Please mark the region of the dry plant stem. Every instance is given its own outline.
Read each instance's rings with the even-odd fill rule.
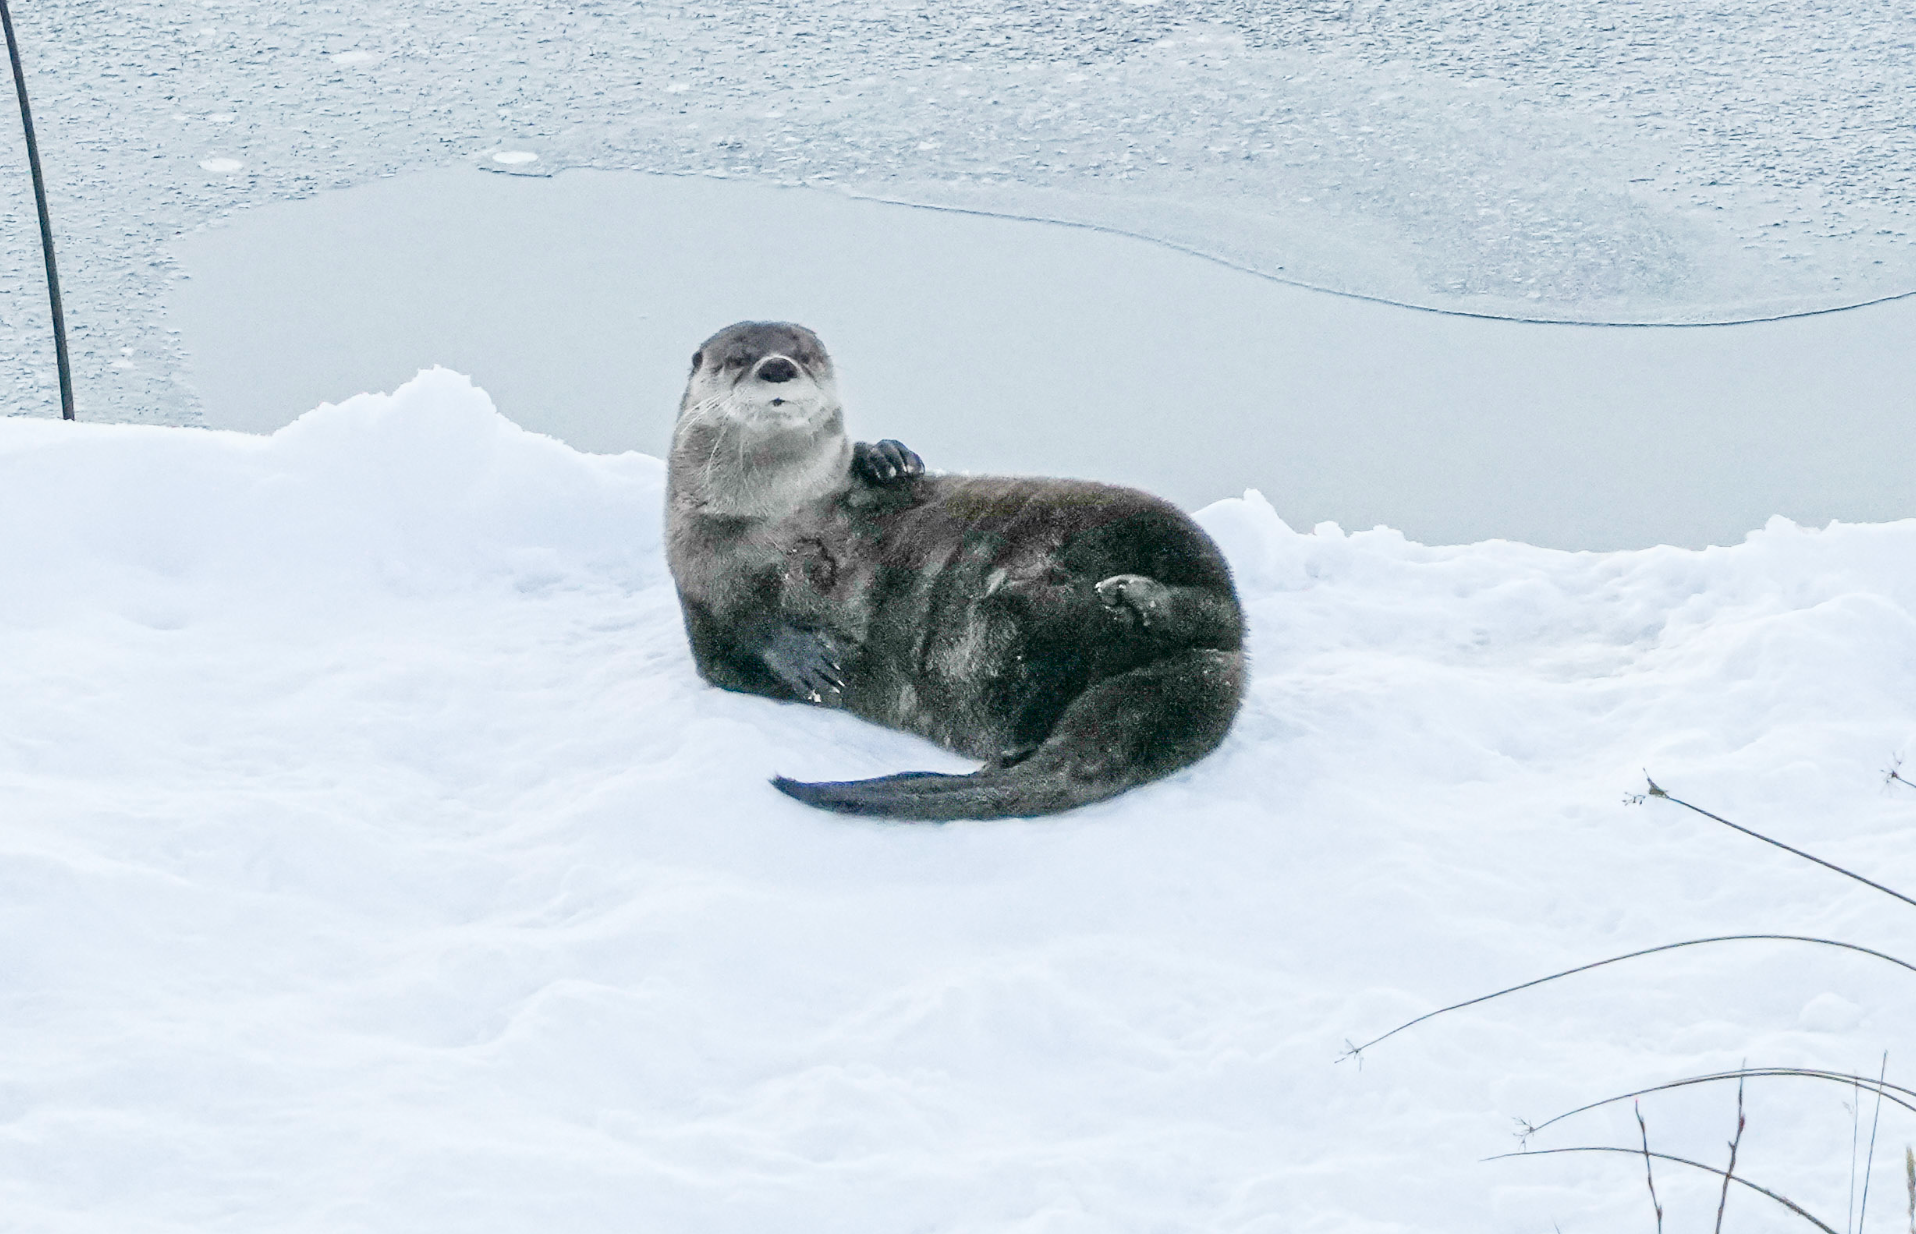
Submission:
[[[1804,851],[1778,841],[1671,795],[1646,776],[1649,796],[1664,799],[1731,828],[1857,881],[1915,907],[1916,899]]]
[[[1916,1114],[1916,1090],[1884,1082],[1879,1089],[1874,1078],[1808,1068],[1782,1067],[1758,1067],[1685,1078],[1624,1093],[1578,1107],[1536,1124],[1524,1124],[1521,1134],[1525,1139],[1558,1122],[1578,1114],[1610,1104],[1680,1087],[1752,1077],[1796,1077],[1828,1081],[1863,1090],[1879,1092],[1893,1104]],[[1852,1194],[1851,1211],[1855,1208]]]
[[[1879,1081],[1878,1096],[1872,1121],[1872,1129],[1865,1160],[1864,1183],[1857,1224],[1858,1234],[1862,1234],[1866,1223],[1867,1207],[1875,1146],[1880,1118],[1881,1096],[1881,1082]],[[1882,1057],[1882,1075],[1886,1078],[1887,1062],[1887,1050]]]
[[[1744,1081],[1739,1077],[1737,1096],[1737,1123],[1734,1137],[1729,1143],[1729,1160],[1723,1178],[1714,1230],[1716,1234],[1721,1234],[1729,1190],[1729,1185],[1733,1178],[1740,1141],[1746,1124],[1744,1108]]]
[[[1908,1193],[1909,1234],[1916,1234],[1916,1149],[1906,1146],[1906,1178]]]
[[[1498,1155],[1484,1160],[1493,1160],[1573,1153],[1593,1152],[1626,1154],[1631,1156],[1646,1155],[1643,1150],[1610,1146],[1578,1146],[1564,1148],[1522,1151]],[[1786,1197],[1739,1176],[1733,1179],[1735,1183],[1765,1196],[1782,1205],[1803,1218],[1827,1234],[1838,1234],[1832,1228]],[[1705,1164],[1667,1154],[1651,1152],[1646,1156],[1688,1166],[1719,1176],[1725,1172]]]
[[[1646,1173],[1646,1179],[1655,1214],[1658,1234],[1663,1234],[1663,1209],[1657,1196],[1651,1163],[1652,1156],[1647,1143],[1647,1128],[1638,1103],[1634,1108],[1642,1139],[1642,1151]]]
[[[1916,788],[1916,783],[1900,775],[1900,767],[1903,760],[1900,755],[1893,759],[1890,767],[1885,773],[1885,784],[1892,782],[1899,782],[1907,787]]]
[[[1861,1083],[1859,1078],[1852,1078],[1852,1100],[1849,1104],[1852,1114],[1852,1147],[1850,1169],[1848,1205],[1846,1211],[1846,1228],[1853,1230],[1856,1208],[1856,1166],[1860,1144],[1860,1101]]]
[[[1807,943],[1849,950],[1884,960],[1916,973],[1916,965],[1867,947],[1819,937],[1781,934],[1742,934],[1689,940],[1644,949],[1579,966],[1438,1009],[1415,1018],[1361,1045],[1349,1046],[1340,1058],[1360,1057],[1363,1051],[1407,1029],[1434,1017],[1572,975],[1634,958],[1686,947],[1734,941],[1787,941]]]

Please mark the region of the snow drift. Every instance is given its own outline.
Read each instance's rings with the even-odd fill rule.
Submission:
[[[1337,1066],[1340,1049],[1441,1004],[1635,947],[1738,930],[1828,934],[1909,956],[1916,920],[1889,900],[1664,804],[1629,805],[1646,766],[1670,789],[1900,888],[1916,885],[1916,794],[1889,796],[1879,773],[1916,735],[1916,522],[1805,529],[1777,519],[1734,548],[1571,555],[1502,542],[1427,548],[1388,530],[1293,532],[1255,492],[1198,515],[1231,556],[1250,618],[1255,683],[1232,739],[1188,774],[1056,821],[936,826],[865,824],[807,811],[766,786],[773,772],[816,779],[965,765],[911,739],[831,714],[708,690],[693,675],[658,543],[662,465],[641,455],[590,456],[514,427],[460,376],[433,370],[394,393],[323,407],[269,438],[195,430],[0,420],[0,1212],[30,1230],[1386,1231],[1599,1230],[1647,1220],[1639,1161],[1573,1157],[1477,1163],[1512,1147],[1511,1121],[1742,1060],[1870,1071],[1916,1017],[1916,979],[1872,960],[1778,943],[1699,948],[1621,965],[1452,1014]],[[1852,1133],[1842,1091],[1788,1079],[1754,1084],[1739,1170],[1830,1219],[1845,1203]],[[1707,1086],[1644,1101],[1653,1148],[1716,1161],[1734,1123],[1732,1094]],[[1635,1142],[1621,1106],[1558,1125],[1532,1146]],[[1714,1180],[1658,1180],[1677,1224],[1714,1212]],[[1885,1112],[1875,1194],[1899,1202],[1893,1166],[1916,1127]],[[1746,1231],[1797,1220],[1732,1196]]]

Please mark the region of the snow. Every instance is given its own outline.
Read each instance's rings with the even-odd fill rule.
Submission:
[[[1663,802],[1629,804],[1647,769],[1671,791],[1901,889],[1916,887],[1911,795],[1880,773],[1916,736],[1916,522],[1803,528],[1778,518],[1733,547],[1574,554],[1501,541],[1428,548],[1391,531],[1293,530],[1254,492],[1199,514],[1231,557],[1250,618],[1255,677],[1243,716],[1221,752],[1180,777],[1071,816],[1029,824],[875,825],[806,811],[766,786],[770,774],[841,777],[963,765],[911,739],[832,714],[707,690],[692,673],[658,545],[662,466],[643,454],[591,455],[512,425],[465,378],[433,369],[393,392],[321,407],[273,434],[0,420],[0,698],[0,1209],[13,1229],[130,1233],[223,1230],[1607,1231],[1650,1224],[1639,1161],[1578,1156],[1478,1163],[1516,1146],[1511,1121],[1744,1060],[1901,1074],[1916,979],[1869,958],[1777,942],[1693,948],[1601,970],[1437,1018],[1340,1065],[1341,1048],[1438,1006],[1574,964],[1682,938],[1741,932],[1821,933],[1916,959],[1907,908]],[[1739,1171],[1844,1225],[1853,1130],[1841,1088],[1776,1078],[1752,1083]],[[1653,1148],[1717,1162],[1734,1123],[1733,1094],[1710,1085],[1643,1100]],[[1909,1118],[1884,1110],[1870,1228],[1894,1226]],[[1531,1146],[1636,1143],[1627,1103],[1558,1124]],[[1671,1228],[1696,1228],[1715,1212],[1712,1179],[1658,1171]],[[1801,1228],[1754,1194],[1729,1201],[1737,1230]]]

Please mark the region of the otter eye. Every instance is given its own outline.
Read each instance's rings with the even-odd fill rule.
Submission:
[[[691,365],[694,371],[698,370],[701,367],[703,358],[703,351],[696,351],[691,359]]]

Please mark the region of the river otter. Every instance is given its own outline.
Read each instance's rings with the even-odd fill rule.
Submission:
[[[1136,490],[1075,480],[925,474],[918,457],[895,441],[854,445],[846,435],[831,362],[816,334],[794,324],[745,322],[718,331],[695,352],[667,467],[667,549],[697,667],[720,687],[847,710],[986,762],[972,775],[909,773],[833,784],[774,779],[779,790],[808,804],[848,813],[917,820],[1044,815],[1100,800],[1191,765],[1221,743],[1240,705],[1245,671],[1242,615],[1224,557],[1206,534],[1171,504]]]

